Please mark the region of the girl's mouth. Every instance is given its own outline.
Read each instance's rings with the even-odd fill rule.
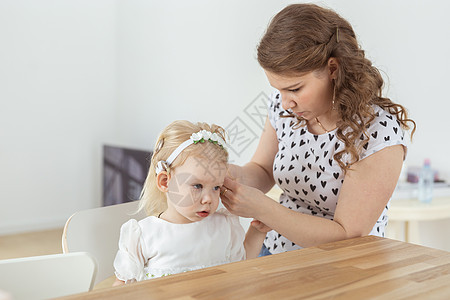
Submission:
[[[197,212],[197,215],[200,217],[204,218],[208,216],[209,214],[209,212],[205,211],[200,211],[202,212]]]

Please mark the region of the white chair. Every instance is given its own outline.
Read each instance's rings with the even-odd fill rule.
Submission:
[[[94,284],[94,280],[97,270],[97,265],[93,257],[89,254],[85,252],[75,252],[68,254],[61,254],[38,256],[0,260],[0,289],[10,294],[14,300],[27,299],[44,299],[58,297],[78,293],[90,291]]]
[[[145,212],[136,213],[138,206],[138,201],[80,211],[72,215],[67,221],[64,228],[62,239],[63,253],[83,251],[89,252],[96,260],[98,264],[98,271],[95,280],[96,284],[114,275],[113,261],[118,250],[118,243],[121,225],[130,219],[135,219],[139,220],[146,217]]]

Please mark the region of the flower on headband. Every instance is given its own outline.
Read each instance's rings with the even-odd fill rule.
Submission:
[[[204,142],[202,132],[200,131],[201,132],[194,133],[192,134],[190,138],[191,138],[194,143],[195,144],[199,142]]]
[[[212,133],[211,137],[210,138],[211,141],[216,144],[219,142],[219,135],[218,137],[217,133]]]
[[[203,137],[203,138],[205,141],[210,139],[212,134],[211,132],[204,130],[202,130],[201,133]]]
[[[213,133],[211,136],[210,141],[215,144],[217,144],[222,147],[224,147],[225,143],[225,142],[217,133]]]
[[[210,136],[211,136],[211,132],[209,132],[205,130],[202,130],[200,131],[191,135],[191,139],[193,140],[194,144],[197,144],[198,142],[203,143],[208,140],[209,140]]]
[[[200,132],[194,133],[190,137],[194,144],[200,143],[204,143],[205,141],[209,141],[222,147],[225,145],[225,141],[216,133],[212,133],[208,131],[204,130],[201,130]]]
[[[219,145],[223,150],[226,144],[222,137],[216,133],[211,132],[206,130],[202,130],[196,133],[192,133],[189,139],[185,141],[177,147],[167,159],[166,161],[159,161],[155,167],[156,174],[159,174],[162,170],[170,171],[170,167],[173,162],[182,151],[187,147],[193,144],[202,143],[208,141],[214,144]],[[161,145],[156,148],[161,148]]]

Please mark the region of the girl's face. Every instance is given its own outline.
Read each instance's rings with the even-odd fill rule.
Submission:
[[[332,107],[333,89],[332,80],[327,67],[324,70],[311,72],[301,76],[286,76],[273,73],[266,70],[265,73],[271,85],[281,93],[282,105],[283,109],[291,111],[298,116],[308,120],[312,120],[316,117],[320,117],[330,111]]]
[[[165,214],[165,218],[174,223],[190,223],[200,221],[212,214],[216,211],[219,204],[220,188],[223,184],[226,172],[226,164],[214,160],[214,158],[210,159],[193,157],[188,157],[183,165],[176,167],[171,174],[168,184],[167,200],[168,208]]]

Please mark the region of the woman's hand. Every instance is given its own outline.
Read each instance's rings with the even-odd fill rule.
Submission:
[[[267,200],[272,201],[269,197],[265,196],[263,192],[255,188],[241,184],[233,180],[228,177],[226,177],[223,185],[221,189],[221,196],[222,202],[227,209],[233,214],[243,217],[253,217],[257,218],[257,208],[263,206],[262,202]]]
[[[227,177],[231,178],[231,179],[240,183],[244,183],[243,180],[243,168],[244,167],[233,164],[228,164],[227,171]]]

